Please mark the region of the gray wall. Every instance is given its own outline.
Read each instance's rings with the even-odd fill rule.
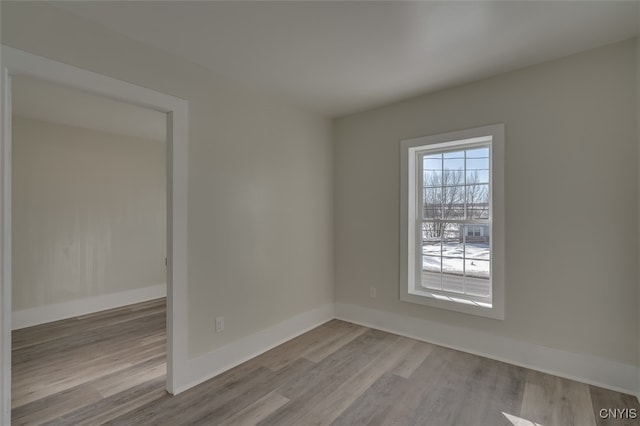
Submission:
[[[302,313],[333,301],[332,235],[332,164],[331,125],[329,120],[286,103],[272,96],[243,88],[196,65],[129,39],[45,3],[2,3],[2,36],[3,44],[185,99],[189,101],[188,240],[188,340],[190,357],[200,355]],[[225,316],[225,332],[213,333],[216,316]]]
[[[590,354],[633,365],[638,364],[638,204],[636,102],[635,39],[400,103],[338,119],[334,128],[336,301],[477,330],[568,351]],[[399,301],[399,143],[401,139],[456,130],[494,123],[506,124],[506,317],[504,321],[476,317]],[[369,298],[369,286],[377,287],[377,299]]]
[[[12,125],[13,137],[13,214],[13,311],[20,310],[162,284],[166,283],[165,257],[166,253],[166,143],[123,136],[14,116]]]

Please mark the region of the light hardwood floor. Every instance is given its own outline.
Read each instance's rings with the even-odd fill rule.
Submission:
[[[331,321],[177,396],[171,397],[165,393],[165,302],[159,300],[17,331],[13,335],[13,424],[86,425],[104,424],[127,425],[165,424],[170,425],[387,425],[577,425],[638,425],[638,420],[604,420],[598,414],[600,408],[636,409],[640,416],[640,406],[634,397],[337,320]]]

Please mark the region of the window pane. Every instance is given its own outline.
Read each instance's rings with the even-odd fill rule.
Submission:
[[[490,292],[491,283],[489,278],[490,276],[490,261],[471,260],[467,259],[465,262],[465,269],[466,273],[464,280],[466,293],[470,295],[487,297],[490,296]]]
[[[457,169],[446,169],[442,173],[442,186],[457,186],[465,184],[464,177],[464,169],[461,167]],[[444,163],[446,164],[447,159]],[[460,161],[462,165],[462,161],[460,160]]]
[[[464,282],[466,293],[471,296],[489,297],[491,294],[491,284],[489,279],[469,277],[465,277]]]
[[[442,255],[449,257],[455,257],[464,258],[464,249],[463,238],[459,230],[459,224],[448,224],[445,228],[443,235],[442,244]]]
[[[486,159],[488,165],[489,152],[489,148],[487,147],[484,147],[480,148],[470,149],[466,150],[466,156],[468,160],[481,159]]]
[[[489,169],[489,148],[482,148],[478,149],[466,150],[466,169]]]
[[[467,150],[466,155],[466,184],[468,185],[466,189],[467,215],[468,218],[488,218],[489,182],[489,148],[480,148],[478,149]]]
[[[455,151],[453,152],[447,152],[443,154],[443,171],[463,171],[465,167],[465,156],[464,151]]]
[[[442,188],[424,188],[423,191],[423,203],[424,201],[423,217],[426,219],[442,219]]]
[[[442,280],[442,276],[439,270],[440,258],[431,258],[425,256],[423,259],[423,269],[421,272],[421,283],[422,287],[428,288],[434,290],[441,290],[442,288],[441,284]],[[434,272],[431,269],[435,268],[437,264],[438,271]]]
[[[490,226],[483,224],[465,225],[465,289],[467,294],[477,296],[482,296],[486,297],[490,296]]]
[[[441,239],[443,231],[443,226],[442,222],[426,222],[422,224],[423,254],[434,254],[440,256],[440,247]],[[428,248],[428,250],[431,250],[427,253],[423,251]],[[432,250],[436,250],[437,247],[437,252]]]
[[[485,183],[489,183],[489,170],[477,169],[467,169],[466,182],[467,185]]]
[[[423,170],[423,187],[442,187],[442,170]]]
[[[443,156],[445,160],[450,159],[448,160],[455,159],[464,159],[464,153],[463,149],[458,151],[451,151],[445,152],[444,151]]]
[[[490,225],[486,224],[476,224],[472,225],[467,225],[464,227],[465,247],[465,257],[467,258],[483,260],[490,260]]]
[[[482,260],[468,259],[468,257],[465,261],[465,276],[469,277],[478,278],[482,278],[488,280],[490,277],[490,262],[486,260]]]
[[[426,219],[441,219],[442,215],[442,212],[440,207],[435,207],[425,206],[423,213],[423,218]]]
[[[461,293],[464,291],[463,274],[463,258],[443,258],[443,263],[442,270],[443,268],[442,281],[442,290]]]
[[[443,229],[442,233],[443,237],[443,240],[452,240],[452,239],[456,240],[460,238],[461,234],[460,230],[462,225],[455,223],[442,223],[442,227]]]
[[[439,274],[441,271],[441,257],[437,256],[423,256],[423,261],[422,270],[426,272],[435,273]]]
[[[459,219],[464,218],[464,202],[465,186],[450,186],[442,188],[442,196],[443,202],[442,206],[443,212],[443,219]]]
[[[463,267],[462,263],[463,259],[461,258],[449,258],[447,257],[442,259],[442,274],[449,274],[462,276],[462,271],[463,273],[462,267]]]
[[[470,185],[466,187],[467,218],[474,219],[489,219],[489,184],[481,184],[479,185]]]
[[[443,163],[443,167],[445,174],[448,172],[460,172],[464,171],[465,165],[463,152],[460,152],[456,157],[448,158],[445,156]]]
[[[433,155],[427,155],[423,156],[423,187],[438,187],[442,185],[442,154],[437,154]]]
[[[444,291],[463,292],[463,279],[464,245],[463,240],[464,236],[461,233],[461,225],[457,224],[447,224],[444,228],[442,242],[442,253],[443,259],[442,270],[443,274],[442,283],[442,288]]]
[[[432,154],[424,155],[423,158],[423,162],[424,168],[440,169],[442,165],[441,163],[442,159],[442,155],[443,154],[440,153],[436,154]]]
[[[488,241],[488,237],[470,237],[466,236],[467,241],[465,247],[465,258],[473,260],[490,260],[490,249]],[[486,243],[482,241],[487,241]]]

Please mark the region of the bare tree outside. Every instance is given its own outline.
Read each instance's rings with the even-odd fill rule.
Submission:
[[[425,223],[425,238],[439,238],[446,237],[445,231],[449,229],[449,219],[463,219],[465,214],[465,202],[466,200],[467,219],[480,219],[488,217],[488,185],[481,184],[478,172],[474,171],[467,174],[465,183],[465,172],[461,169],[456,170],[444,170],[440,173],[429,173],[425,179],[425,183],[423,203],[424,207],[424,218],[429,221]]]

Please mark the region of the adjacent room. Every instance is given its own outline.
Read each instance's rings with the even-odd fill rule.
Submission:
[[[60,402],[59,394],[67,392],[66,398],[87,402],[154,379],[162,389],[166,368],[166,135],[166,118],[164,114],[27,76],[17,76],[12,79],[12,334],[12,402],[14,418],[25,424],[41,418]]]
[[[548,2],[322,1],[81,1],[39,2],[1,1],[1,153],[0,424],[343,425],[634,425],[640,416],[640,6],[637,1]]]

